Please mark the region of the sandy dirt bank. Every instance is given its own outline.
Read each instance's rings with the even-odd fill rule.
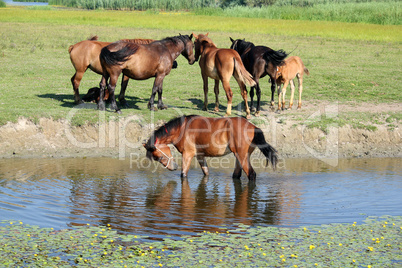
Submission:
[[[156,126],[162,123],[149,124],[139,123],[138,118],[126,119],[119,122],[111,122],[101,125],[72,126],[66,121],[57,121],[43,117],[36,124],[22,117],[17,123],[8,123],[0,127],[0,157],[4,158],[55,157],[102,157],[123,158],[133,154],[145,156],[145,151],[142,146],[142,142],[148,138]],[[281,157],[286,158],[344,158],[367,157],[402,157],[401,129],[398,122],[396,127],[390,128],[386,125],[376,125],[376,130],[358,129],[348,125],[339,126],[333,125],[325,132],[317,128],[309,128],[302,122],[289,119],[283,120],[273,113],[263,115],[265,123],[260,126],[263,130],[267,141],[277,149]],[[393,107],[398,110],[400,106]]]

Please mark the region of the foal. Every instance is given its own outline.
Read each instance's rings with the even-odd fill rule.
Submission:
[[[301,98],[303,87],[302,85],[303,81],[303,74],[305,73],[309,76],[309,71],[304,65],[300,57],[296,56],[291,56],[285,60],[283,65],[277,67],[276,78],[276,83],[278,86],[278,110],[284,110],[286,89],[290,82],[291,88],[291,96],[289,104],[289,109],[291,109],[293,104],[294,95],[295,87],[293,79],[297,76],[298,82],[298,86],[299,94],[298,105],[297,109],[301,109],[302,102]],[[281,84],[283,84],[283,88],[281,91]]]

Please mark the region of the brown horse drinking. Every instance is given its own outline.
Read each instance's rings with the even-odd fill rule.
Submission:
[[[276,87],[275,81],[276,73],[276,67],[282,64],[284,59],[289,55],[285,51],[281,50],[276,51],[268,47],[264,46],[255,46],[253,43],[245,41],[244,39],[240,39],[234,40],[231,37],[230,39],[232,43],[231,48],[237,51],[241,56],[244,65],[247,70],[253,75],[256,85],[250,88],[250,100],[251,98],[250,108],[253,112],[254,108],[253,102],[254,92],[254,88],[256,89],[257,99],[257,106],[256,110],[255,115],[258,116],[260,112],[260,108],[261,90],[259,84],[259,80],[267,75],[270,77],[271,83],[271,106],[274,107],[274,95]]]
[[[88,68],[98,74],[103,75],[103,70],[99,58],[100,53],[102,48],[112,43],[110,42],[103,42],[97,41],[99,36],[94,36],[89,39],[80,42],[70,46],[68,50],[70,55],[70,59],[76,71],[71,80],[73,86],[75,102],[78,104],[83,102],[79,94],[79,86],[84,74]],[[156,40],[152,39],[124,39],[124,41],[131,42],[138,44],[148,44]],[[128,83],[128,77],[123,76],[121,85],[122,91],[124,93]],[[124,95],[120,94],[119,101],[124,105],[126,105]]]
[[[189,116],[184,116],[173,119],[161,127],[153,133],[147,143],[142,145],[147,149],[147,157],[159,162],[166,168],[170,170],[176,170],[178,165],[174,162],[172,154],[168,144],[173,144],[182,155],[182,168],[181,177],[187,177],[192,159],[195,155],[205,176],[209,174],[205,157],[213,157],[222,156],[227,154],[233,152],[236,158],[236,163],[233,178],[240,178],[243,169],[249,180],[255,180],[256,174],[250,162],[250,157],[256,146],[260,149],[268,161],[270,161],[274,169],[276,168],[277,158],[276,150],[270,145],[265,140],[262,130],[257,127],[242,117],[210,118],[194,115]]]
[[[204,97],[204,110],[207,110],[208,100],[208,79],[209,77],[215,80],[214,90],[216,99],[215,107],[215,111],[219,111],[219,101],[218,97],[219,91],[219,80],[221,80],[228,102],[225,116],[230,116],[231,114],[233,93],[230,87],[230,78],[234,76],[241,90],[241,94],[244,100],[248,120],[251,116],[247,101],[247,90],[245,84],[252,86],[256,84],[251,74],[245,69],[241,59],[239,53],[232,49],[227,49],[217,48],[216,46],[208,36],[208,34],[199,34],[198,36],[193,33],[195,40],[195,57],[197,61],[201,55],[199,62],[201,69],[201,73],[203,81]]]
[[[120,112],[117,106],[114,93],[118,77],[121,73],[130,78],[137,80],[143,80],[155,77],[152,93],[148,105],[149,109],[154,110],[154,102],[155,94],[158,93],[158,109],[164,109],[168,108],[162,103],[162,89],[164,77],[169,74],[176,58],[181,54],[187,59],[191,66],[195,61],[193,50],[194,50],[194,45],[192,41],[192,36],[184,35],[179,36],[171,37],[158,41],[142,45],[129,42],[119,41],[111,44],[103,48],[100,55],[101,64],[104,72],[100,85],[100,99],[98,104],[99,110],[105,110],[105,106],[103,98],[105,93],[106,84],[109,79],[108,88],[111,101],[111,108],[116,110],[116,112]]]
[[[277,67],[276,79],[276,83],[278,86],[278,94],[279,98],[278,103],[278,110],[284,110],[285,102],[285,97],[287,85],[290,83],[291,87],[291,95],[289,105],[289,109],[291,109],[293,104],[295,87],[293,79],[297,77],[298,81],[298,90],[299,92],[298,105],[297,109],[301,109],[302,102],[301,97],[303,89],[303,74],[305,73],[309,76],[309,71],[304,65],[300,57],[296,56],[291,56],[285,60],[283,65]],[[281,91],[281,86],[283,83],[283,88]]]

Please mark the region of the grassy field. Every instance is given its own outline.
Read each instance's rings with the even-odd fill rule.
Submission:
[[[35,10],[20,8],[2,8],[0,12],[0,60],[2,67],[0,74],[2,89],[0,93],[0,124],[17,121],[19,117],[26,117],[35,122],[42,117],[64,119],[75,105],[73,101],[73,92],[70,79],[74,72],[67,50],[70,45],[97,34],[102,41],[113,41],[123,38],[150,38],[159,39],[180,34],[201,33],[210,32],[210,37],[220,47],[230,47],[229,37],[245,39],[254,43],[268,46],[274,49],[283,49],[301,57],[312,75],[305,78],[303,100],[306,105],[313,105],[317,102],[336,102],[357,105],[368,105],[382,103],[399,103],[401,99],[399,85],[402,79],[400,62],[401,58],[400,54],[402,38],[401,32],[402,26],[388,26],[334,22],[290,21],[244,18],[240,24],[238,18],[228,18],[204,16],[197,16],[186,13],[153,14],[145,12],[113,11],[53,10]],[[143,81],[130,81],[126,96],[131,108],[122,110],[122,116],[139,115],[147,122],[153,115],[156,120],[167,120],[182,113],[187,114],[199,114],[209,116],[222,116],[226,105],[226,99],[221,88],[221,113],[212,113],[213,83],[210,79],[210,112],[201,111],[203,101],[202,82],[198,63],[190,66],[181,55],[178,59],[179,67],[165,78],[163,95],[165,103],[171,108],[151,114],[146,108],[154,79]],[[95,109],[77,109],[74,118],[74,124],[97,123],[99,116]],[[88,71],[84,76],[80,88],[81,97],[90,88],[99,84],[100,76]],[[269,87],[268,79],[264,78],[261,83],[263,94],[263,109],[268,111]],[[241,109],[241,99],[237,85],[233,78],[231,83],[234,94],[234,109]],[[116,120],[120,117],[113,113],[106,113],[108,118]],[[389,115],[400,119],[400,113]]]

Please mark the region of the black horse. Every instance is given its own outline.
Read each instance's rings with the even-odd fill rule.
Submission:
[[[230,48],[236,50],[240,55],[242,59],[244,65],[248,72],[252,74],[256,83],[256,87],[251,87],[250,92],[250,97],[251,101],[250,108],[251,111],[255,111],[253,103],[254,92],[254,88],[256,89],[257,99],[257,106],[255,114],[258,117],[260,112],[260,108],[261,90],[259,84],[259,79],[269,75],[271,83],[271,106],[274,107],[274,95],[276,87],[276,83],[275,80],[277,68],[275,67],[282,65],[284,60],[288,55],[285,51],[281,50],[276,51],[268,47],[264,46],[255,46],[253,43],[245,41],[245,39],[240,39],[234,40],[230,37],[232,44]]]

